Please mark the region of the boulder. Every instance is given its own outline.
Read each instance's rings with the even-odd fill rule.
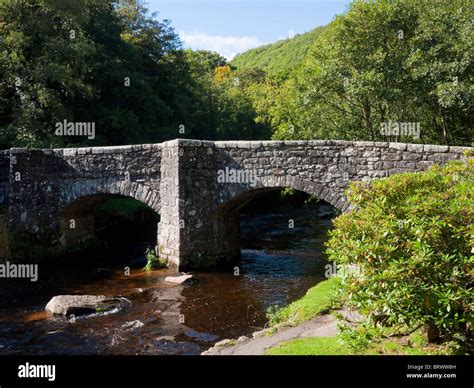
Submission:
[[[223,347],[232,345],[236,342],[233,340],[229,339],[225,339],[220,341],[216,343],[215,343],[214,347]]]
[[[102,312],[107,312],[115,309],[119,310],[123,306],[124,298],[111,298],[100,295],[99,296],[93,295],[60,295],[52,298],[47,304],[45,309],[53,314],[62,315],[72,315],[70,314],[79,315],[90,314]]]
[[[239,344],[247,342],[250,339],[246,336],[241,336],[237,339],[236,343]]]
[[[177,284],[188,284],[194,281],[195,281],[193,275],[185,274],[184,275],[176,276],[167,276],[165,279],[165,281],[170,283]]]
[[[129,321],[123,324],[122,327],[123,328],[127,331],[135,331],[140,328],[144,326],[144,323],[138,320],[133,320],[135,321]]]
[[[271,328],[265,328],[267,329],[263,329],[259,331],[257,331],[252,333],[252,338],[259,338],[264,336],[267,335],[272,332],[273,329]]]

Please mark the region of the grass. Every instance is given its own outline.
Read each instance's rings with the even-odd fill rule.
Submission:
[[[301,339],[297,339],[285,342],[276,347],[270,349],[265,352],[266,355],[346,355],[350,353],[346,347],[342,344],[337,336],[332,337],[313,337]]]
[[[385,328],[378,333],[375,329],[366,333],[368,339],[366,345],[359,344],[342,333],[331,337],[318,337],[300,338],[281,343],[277,346],[266,351],[265,355],[440,355],[459,354],[451,343],[439,344],[429,344],[422,329],[418,329],[409,335],[396,337],[390,335],[393,329]],[[267,313],[272,330],[268,334],[272,334],[283,326],[294,326],[311,319],[318,315],[328,313],[332,310],[340,307],[346,298],[340,289],[340,278],[333,277],[319,283],[313,287],[300,299],[283,308],[272,307]]]
[[[126,219],[131,220],[135,219],[140,212],[144,212],[148,213],[158,221],[159,219],[158,215],[145,204],[135,199],[126,197],[110,197],[97,208],[97,212],[102,213],[106,215],[111,215],[120,217]]]
[[[342,339],[340,335],[329,337],[318,337],[302,338],[288,341],[266,351],[265,355],[446,355],[453,354],[452,349],[447,345],[430,345],[419,330],[409,336],[402,338],[387,338],[379,342],[371,342],[367,348],[363,348],[356,350],[350,348]]]
[[[267,314],[269,320],[270,326],[283,325],[297,325],[318,315],[329,312],[337,302],[340,279],[333,277],[321,282],[309,289],[305,296],[285,307],[281,308],[270,308]]]

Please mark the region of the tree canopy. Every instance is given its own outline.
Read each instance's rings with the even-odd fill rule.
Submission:
[[[332,138],[354,140],[381,140],[452,144],[468,144],[474,139],[472,125],[472,68],[472,54],[473,28],[471,20],[473,3],[460,1],[446,2],[438,1],[430,2],[407,0],[380,0],[376,1],[354,0],[346,13],[336,17],[317,38],[304,62],[292,76],[276,88],[270,88],[266,104],[259,104],[264,108],[258,111],[261,119],[270,122],[275,131],[273,137],[279,139]],[[420,131],[420,138],[398,134],[395,130],[385,134],[380,130],[384,124],[416,124]]]
[[[348,9],[325,27],[243,53],[229,63],[219,54],[207,51],[184,49],[170,22],[152,14],[137,0],[0,0],[0,149],[14,146],[41,147],[79,145],[102,145],[158,142],[179,137],[209,139],[322,139],[381,140],[467,145],[474,140],[472,125],[472,78],[473,4],[466,1],[354,0]],[[55,123],[65,121],[95,123],[96,138],[57,136],[54,131]],[[406,127],[419,129],[419,135],[391,130]]]

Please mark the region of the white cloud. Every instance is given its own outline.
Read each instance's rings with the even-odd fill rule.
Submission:
[[[217,52],[230,60],[237,54],[245,51],[251,48],[257,47],[263,44],[256,37],[250,36],[228,36],[208,35],[200,32],[186,33],[184,30],[179,32],[180,37],[187,47],[194,49],[208,50]]]

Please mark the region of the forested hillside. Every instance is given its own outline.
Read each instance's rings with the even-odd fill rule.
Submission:
[[[81,145],[104,145],[158,142],[175,138],[226,139],[335,139],[397,141],[469,145],[473,140],[473,46],[472,2],[455,1],[380,0],[376,1],[354,0],[346,12],[338,16],[329,24],[293,38],[251,50],[236,57],[231,64],[215,52],[185,50],[171,23],[151,14],[136,0],[111,1],[61,2],[46,0],[0,0],[0,148]],[[58,136],[54,126],[65,121],[76,123],[94,123],[96,132],[95,137]]]
[[[292,70],[302,65],[309,49],[314,43],[325,27],[318,27],[310,31],[300,35],[296,35],[295,37],[282,40],[250,50],[238,55],[231,61],[231,65],[240,71],[255,68],[263,70],[269,75],[277,77],[286,78]]]
[[[268,138],[272,133],[265,125],[254,122],[255,113],[249,98],[242,94],[242,89],[228,89],[234,84],[214,76],[215,69],[226,64],[225,58],[214,52],[184,50],[181,41],[169,22],[149,14],[146,8],[137,0],[110,1],[92,0],[85,2],[38,0],[0,0],[0,149],[11,147],[60,147],[72,145],[109,145],[159,142],[180,137],[211,139],[231,138],[242,139]],[[94,137],[59,135],[55,130],[57,123],[69,123],[95,126]]]
[[[472,3],[457,0],[448,2],[438,1],[428,2],[412,0],[380,0],[376,1],[354,0],[346,12],[338,16],[322,30],[311,46],[302,64],[285,79],[273,76],[270,72],[259,88],[258,98],[254,102],[258,122],[270,124],[273,139],[336,139],[419,142],[424,143],[469,145],[474,139],[473,122],[473,44],[474,28],[470,18],[474,11]]]

